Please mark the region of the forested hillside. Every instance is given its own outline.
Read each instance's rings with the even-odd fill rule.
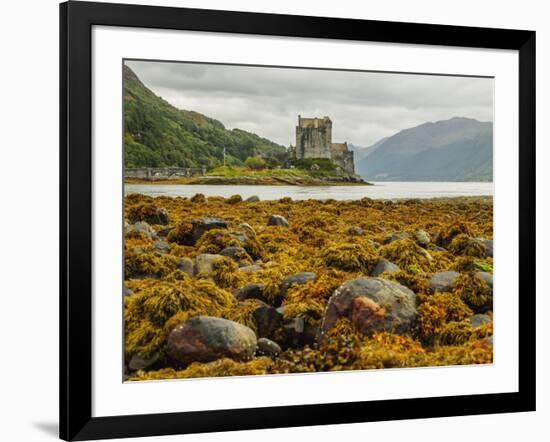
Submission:
[[[221,122],[193,111],[181,110],[176,108],[163,99],[157,96],[143,84],[137,76],[128,66],[124,66],[124,109],[125,131],[125,167],[195,167],[204,166],[208,168],[219,166],[223,160],[223,149],[226,148],[228,165],[241,165],[249,157],[261,155],[265,158],[283,158],[286,151],[284,147],[252,133],[237,129],[227,130]]]

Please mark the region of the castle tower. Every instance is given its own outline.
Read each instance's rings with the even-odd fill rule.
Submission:
[[[321,118],[302,118],[300,114],[298,117],[298,124],[296,127],[296,159],[309,158],[331,158],[332,132],[332,122],[328,116]]]
[[[355,173],[354,168],[354,152],[349,149],[347,142],[341,143],[332,143],[332,121],[327,115],[322,118],[303,118],[299,114],[296,129],[296,146],[289,149],[292,158],[298,159],[311,158],[323,158],[330,159],[342,170],[352,175]]]

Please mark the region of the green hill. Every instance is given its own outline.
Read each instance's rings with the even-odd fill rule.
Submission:
[[[265,158],[284,159],[287,150],[282,146],[254,134],[239,129],[227,130],[221,122],[196,112],[178,109],[156,95],[144,85],[128,66],[124,66],[124,109],[125,131],[125,167],[203,167],[212,168],[221,165],[223,161],[223,148],[226,147],[226,160],[228,165],[242,165],[247,157],[261,155]]]

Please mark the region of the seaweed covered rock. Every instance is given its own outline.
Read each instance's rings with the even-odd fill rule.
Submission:
[[[405,232],[400,232],[396,233],[392,233],[386,236],[383,241],[383,244],[389,244],[395,241],[407,239],[409,239],[411,235],[409,233]]]
[[[385,272],[391,273],[395,273],[400,271],[400,268],[398,266],[383,258],[379,260],[378,260],[371,274],[371,276],[372,276],[376,277]]]
[[[492,275],[486,272],[477,272],[475,273],[469,273],[461,274],[454,283],[453,292],[459,295],[462,300],[476,313],[485,313],[493,308],[493,300]]]
[[[190,317],[204,315],[221,316],[234,307],[236,302],[232,295],[209,281],[188,278],[182,281],[172,282],[148,279],[134,284],[135,294],[124,299],[125,307],[124,313],[125,325],[125,352],[128,360],[134,355],[138,355],[144,359],[149,359],[156,353],[163,353],[167,333],[171,331],[173,327],[181,323]]]
[[[242,273],[252,273],[257,272],[262,270],[262,267],[259,265],[254,264],[252,265],[248,265],[241,267],[239,267],[238,271]]]
[[[402,269],[413,273],[417,273],[420,271],[427,271],[431,270],[432,256],[423,248],[410,239],[400,239],[383,246],[380,251],[381,256],[396,264]]]
[[[170,218],[167,210],[161,207],[158,207],[153,204],[147,203],[142,203],[130,207],[127,212],[127,217],[130,223],[135,223],[140,221],[144,221],[150,224],[165,225],[169,224]]]
[[[162,253],[169,253],[170,251],[171,246],[166,242],[164,241],[156,241],[153,245],[154,248],[157,252]]]
[[[493,276],[490,272],[480,271],[475,273],[476,277],[482,279],[487,285],[491,290],[491,294],[492,294],[493,286]]]
[[[225,258],[217,254],[212,254],[204,253],[196,256],[195,261],[195,270],[196,274],[206,277],[212,276],[214,272],[215,268],[215,263]]]
[[[369,335],[377,331],[390,331],[397,334],[403,334],[410,330],[417,316],[416,303],[416,295],[412,291],[398,283],[380,278],[366,277],[361,277],[346,282],[338,288],[329,300],[321,326],[321,333],[325,333],[335,326],[336,322],[342,318],[349,319],[361,333]]]
[[[493,240],[485,239],[481,238],[477,238],[475,239],[479,241],[485,246],[486,256],[493,258]]]
[[[370,274],[378,260],[378,254],[375,248],[372,244],[356,244],[342,243],[344,244],[333,245],[326,248],[321,251],[321,261],[327,266],[344,271],[353,272],[361,272]]]
[[[244,301],[248,299],[257,299],[267,303],[267,300],[264,295],[264,290],[266,285],[262,283],[250,283],[241,288],[237,289],[234,293],[235,298],[239,301]]]
[[[197,204],[201,204],[206,203],[206,199],[205,195],[201,193],[197,193],[192,197],[190,199],[191,202]]]
[[[223,249],[220,253],[221,256],[225,256],[231,259],[237,263],[241,266],[250,265],[252,264],[252,259],[245,249],[239,246],[230,246]]]
[[[227,222],[219,218],[211,217],[200,219],[192,220],[192,228],[189,237],[189,245],[194,245],[200,239],[203,234],[209,230],[218,229],[227,229]]]
[[[242,202],[243,200],[241,196],[242,195],[235,194],[237,195],[233,195],[226,199],[225,203],[228,204],[236,204]]]
[[[436,239],[436,244],[446,249],[450,245],[454,238],[462,234],[469,236],[472,234],[470,226],[464,222],[458,221],[440,230],[440,231]]]
[[[307,282],[315,280],[317,278],[317,274],[313,272],[303,272],[299,273],[285,277],[281,282],[279,295],[275,299],[274,305],[278,307],[286,297],[289,289],[293,286],[306,284]]]
[[[128,225],[125,229],[125,237],[130,238],[138,236],[143,236],[149,239],[153,239],[156,235],[154,231],[150,225],[147,222],[141,221],[136,222],[136,223]]]
[[[193,362],[208,362],[225,357],[240,361],[251,359],[257,348],[257,339],[255,333],[249,328],[236,322],[216,317],[200,316],[191,318],[174,328],[168,336],[167,343],[167,354],[179,365],[185,366]]]
[[[271,338],[275,338],[279,330],[281,329],[283,321],[283,314],[276,308],[269,306],[261,306],[252,313],[256,324],[256,329],[259,337]]]
[[[459,275],[459,273],[455,271],[447,271],[445,272],[440,272],[436,273],[430,278],[428,283],[431,291],[434,292],[439,291],[444,292],[448,292],[452,291],[454,283]]]
[[[483,326],[483,325],[492,323],[491,319],[488,315],[484,314],[476,314],[472,316],[470,320],[470,324],[472,328],[477,328]]]
[[[248,361],[241,362],[226,358],[219,359],[208,363],[193,363],[182,370],[176,370],[172,368],[165,368],[154,371],[139,371],[128,380],[132,381],[155,380],[177,379],[207,377],[216,377],[262,375],[270,373],[273,362],[272,358],[264,357],[258,357]]]
[[[230,231],[226,229],[211,229],[203,234],[196,244],[197,250],[201,253],[221,254],[221,252],[225,250],[224,254],[233,256],[240,259],[245,264],[251,264],[253,259],[257,259],[261,258],[263,251],[262,245],[258,241],[253,231],[249,231],[242,228],[240,230]],[[244,249],[245,253],[239,253],[239,249],[236,248]]]
[[[416,243],[420,246],[426,248],[430,244],[431,240],[431,238],[429,234],[425,231],[421,229],[418,230],[413,233]]]
[[[275,226],[288,227],[289,225],[288,220],[284,217],[280,215],[270,215],[268,219],[267,224],[269,226]]]
[[[243,284],[245,278],[242,272],[238,272],[238,265],[230,259],[222,256],[221,259],[217,259],[213,262],[212,271],[208,276],[212,278],[219,287],[227,289],[235,289]]]
[[[181,245],[191,245],[191,239],[192,224],[188,222],[179,223],[167,233],[166,238],[168,242],[172,242]]]
[[[454,322],[462,322],[473,315],[472,310],[455,293],[437,292],[428,297],[418,308],[417,329],[419,336],[422,340],[431,344],[439,338],[441,334],[449,333],[449,329],[448,324]]]
[[[449,251],[456,255],[483,258],[487,255],[487,250],[484,242],[478,239],[470,237],[464,234],[460,234],[455,237],[452,241],[449,246]]]
[[[177,269],[187,274],[188,276],[193,277],[195,272],[194,267],[195,269],[194,261],[189,258],[183,257],[185,258],[180,258],[176,263],[176,265]]]
[[[158,252],[148,253],[141,253],[133,251],[126,251],[124,257],[124,273],[125,279],[160,278],[167,276],[176,269],[177,260],[173,255],[162,254]]]

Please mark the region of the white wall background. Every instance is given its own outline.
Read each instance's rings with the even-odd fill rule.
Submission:
[[[58,370],[58,2],[54,0],[27,0],[23,2],[2,2],[0,89],[0,196],[0,368],[0,441],[34,441],[57,439]],[[542,440],[547,432],[546,419],[550,417],[549,383],[547,373],[550,368],[549,338],[550,324],[543,314],[550,306],[544,280],[550,260],[545,252],[550,246],[545,227],[550,221],[547,192],[550,182],[548,173],[550,132],[547,122],[550,117],[550,15],[545,1],[533,0],[506,2],[499,0],[463,0],[459,2],[446,2],[439,0],[387,0],[383,2],[288,0],[261,2],[250,0],[233,0],[230,4],[222,0],[142,1],[127,2],[163,5],[235,10],[478,26],[532,29],[537,31],[537,160],[538,290],[538,409],[536,413],[453,418],[225,433],[152,438],[147,440],[223,441],[334,440],[392,440],[405,439],[409,441],[518,440],[531,436],[533,440]]]

